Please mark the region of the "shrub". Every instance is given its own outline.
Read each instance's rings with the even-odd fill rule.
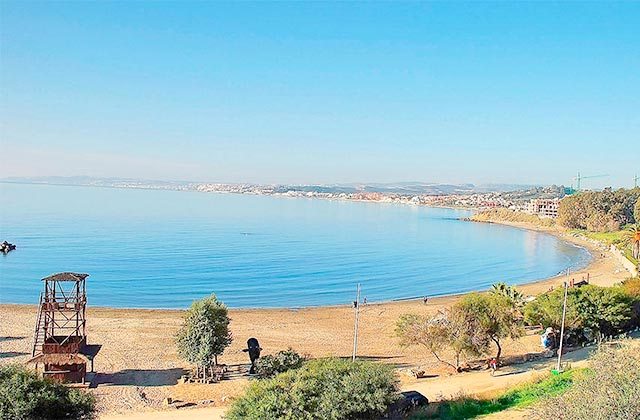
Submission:
[[[640,299],[640,277],[635,277],[633,278],[629,278],[622,282],[621,287],[624,292],[628,295],[636,299]]]
[[[578,288],[569,288],[567,302],[567,312],[565,326],[568,329],[590,328],[601,334],[609,335],[617,333],[628,327],[632,318],[633,304],[633,299],[624,292],[622,288],[616,287],[601,287],[593,285],[589,285]],[[538,296],[535,300],[527,304],[524,310],[525,322],[530,325],[538,325],[559,329],[561,324],[564,289],[557,289],[551,292]]]
[[[277,374],[285,372],[292,369],[300,368],[305,360],[305,358],[290,348],[286,350],[277,352],[275,355],[267,355],[258,359],[256,363],[256,370],[259,377],[264,378],[275,376]]]
[[[543,419],[570,419],[574,420],[609,419],[631,420],[640,418],[640,349],[637,344],[625,343],[619,349],[607,348],[600,350],[591,360],[591,374],[579,379],[573,387],[562,395],[548,399],[536,409],[536,414]]]
[[[186,314],[183,325],[177,334],[176,341],[179,354],[189,362],[195,364],[198,368],[203,367],[206,376],[206,368],[217,364],[217,357],[223,353],[226,347],[232,343],[232,337],[229,328],[230,318],[229,320],[227,307],[213,295],[194,302]]]
[[[93,395],[83,391],[69,388],[63,385],[39,378],[32,372],[19,365],[9,365],[0,368],[0,418],[4,420],[51,419],[90,419],[94,417],[95,399]]]
[[[392,366],[360,361],[353,362],[339,359],[322,359],[307,362],[300,368],[279,374],[273,378],[254,381],[247,390],[245,395],[234,401],[226,415],[229,420],[252,419],[324,419],[377,418],[397,399],[397,385]]]

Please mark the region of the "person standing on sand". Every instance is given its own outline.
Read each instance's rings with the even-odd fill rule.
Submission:
[[[423,303],[426,305],[428,302],[428,296],[424,296],[423,299]]]
[[[496,371],[498,367],[497,359],[494,357],[489,360],[489,367],[491,370],[491,376],[494,376]]]

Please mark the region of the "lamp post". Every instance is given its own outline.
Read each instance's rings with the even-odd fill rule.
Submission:
[[[556,369],[559,374],[561,367],[561,361],[563,345],[563,338],[565,325],[566,311],[567,302],[568,286],[567,282],[564,282],[564,293],[563,308],[561,328],[557,363]]]
[[[358,330],[359,314],[360,291],[360,285],[358,282],[357,286],[357,290],[356,299],[353,304],[354,305],[355,315],[354,335],[353,350],[352,357],[352,361],[355,362],[357,351]]]

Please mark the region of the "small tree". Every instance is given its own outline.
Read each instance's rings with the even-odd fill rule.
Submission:
[[[208,297],[194,302],[185,316],[183,325],[177,333],[176,340],[179,354],[189,362],[196,365],[199,376],[201,367],[203,369],[202,373],[206,378],[206,369],[217,365],[217,359],[232,342],[232,336],[229,330],[229,320],[227,307],[213,294]]]
[[[477,330],[476,335],[480,341],[491,340],[495,345],[497,349],[496,359],[499,360],[502,352],[501,340],[508,338],[515,339],[521,337],[524,333],[514,299],[512,297],[513,293],[506,294],[500,293],[493,293],[487,294],[473,293],[463,297],[455,306]]]
[[[425,347],[438,361],[459,371],[463,356],[476,356],[484,353],[488,345],[486,338],[479,335],[475,320],[468,318],[466,313],[462,312],[458,308],[454,307],[441,312],[435,316],[427,317],[414,314],[406,314],[400,317],[396,325],[396,334],[400,339],[401,346],[407,346],[420,345]],[[453,362],[442,359],[441,354],[446,349],[452,349],[454,356]]]

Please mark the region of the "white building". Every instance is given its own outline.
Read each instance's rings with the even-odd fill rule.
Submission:
[[[545,217],[556,218],[558,215],[559,199],[555,198],[556,199],[532,199],[529,203],[527,213],[538,215],[540,217]]]

